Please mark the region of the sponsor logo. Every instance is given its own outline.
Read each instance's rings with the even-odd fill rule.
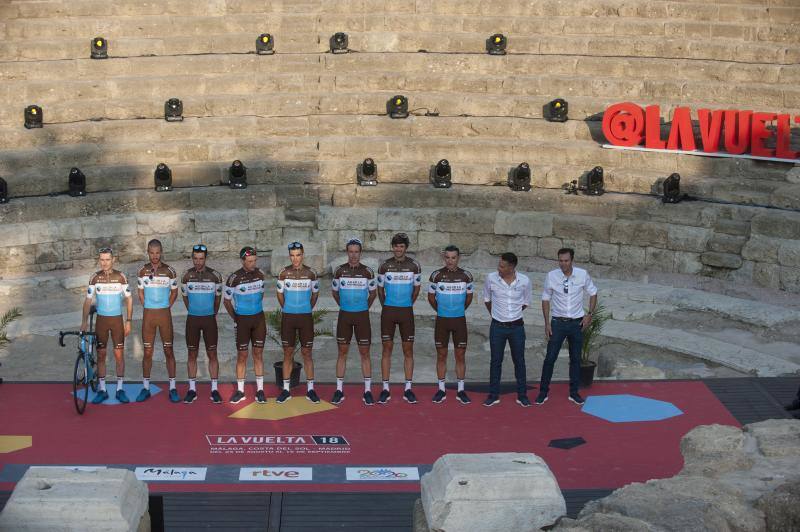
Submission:
[[[206,477],[207,468],[203,467],[199,468],[175,467],[165,466],[163,467],[136,467],[135,472],[137,479],[144,481],[204,481]]]
[[[348,467],[346,470],[346,479],[354,481],[414,481],[419,480],[419,473],[417,467],[380,467],[368,468]]]
[[[266,466],[262,467],[252,467],[240,468],[239,481],[258,481],[262,482],[283,481],[311,481],[313,477],[313,468],[309,467],[273,467]]]
[[[210,445],[219,446],[229,445],[233,446],[256,445],[349,445],[348,441],[342,436],[316,435],[206,435],[206,439]]]

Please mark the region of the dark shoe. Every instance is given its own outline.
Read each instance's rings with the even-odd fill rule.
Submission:
[[[796,410],[800,409],[800,398],[796,398],[790,403],[785,405],[785,410],[790,411]]]
[[[100,391],[98,391],[92,400],[92,404],[100,404],[105,401],[109,399],[109,394],[104,390]]]
[[[262,404],[267,403],[267,398],[266,400],[265,394],[263,390],[258,390],[255,397],[257,402]]]
[[[333,395],[332,400],[331,398],[331,403],[335,405],[341,404],[344,400],[344,395],[342,391],[340,390],[336,390]]]
[[[233,404],[236,404],[242,401],[246,398],[244,392],[240,391],[237,388],[237,390],[231,397],[229,402]]]
[[[411,389],[409,389],[404,391],[403,399],[409,403],[410,404],[415,404],[417,403],[417,399],[415,395]]]
[[[381,404],[387,404],[389,401],[391,397],[390,391],[385,389],[383,390],[382,390],[379,396],[378,403]]]
[[[188,404],[193,402],[197,399],[197,395],[196,391],[192,390],[188,390],[183,400],[183,402]]]
[[[320,399],[314,389],[311,390],[307,391],[306,397],[310,402],[315,403],[319,403]]]
[[[434,403],[441,403],[446,400],[446,395],[445,391],[441,390],[437,390],[436,394],[433,396],[432,401]]]
[[[143,388],[138,395],[136,401],[139,402],[143,402],[150,398],[151,396],[151,392],[147,389]]]
[[[483,406],[490,407],[500,403],[500,400],[498,396],[493,395],[489,395],[483,403]]]
[[[276,399],[277,403],[281,404],[288,400],[290,400],[292,396],[289,390],[283,389]]]
[[[370,406],[374,405],[374,399],[372,394],[371,391],[366,391],[363,395],[362,399],[364,403],[366,406]]]
[[[544,404],[548,399],[548,394],[545,392],[540,392],[537,396],[534,402],[537,406],[540,406]]]
[[[580,395],[580,394],[576,392],[569,394],[569,400],[579,405],[583,405],[585,401],[584,400]]]
[[[211,393],[210,398],[213,403],[218,404],[222,403],[222,399],[220,394],[218,390],[213,390]]]
[[[180,398],[176,389],[175,390],[174,388],[169,390],[169,394],[168,394],[170,402],[176,403],[180,402]]]
[[[462,404],[470,404],[471,400],[468,395],[463,391],[459,391],[461,392],[458,392],[456,397],[458,401]]]
[[[521,406],[526,408],[531,406],[531,403],[529,399],[526,395],[521,395],[516,399],[516,403],[520,405]]]
[[[120,389],[116,391],[115,397],[118,402],[122,404],[126,404],[130,402],[128,397],[124,389]]]

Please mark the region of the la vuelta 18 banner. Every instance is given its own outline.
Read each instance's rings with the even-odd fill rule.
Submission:
[[[626,102],[612,105],[603,113],[602,130],[611,147],[646,150],[665,151],[723,157],[735,157],[800,163],[800,152],[793,151],[790,144],[792,123],[800,124],[800,116],[792,117],[788,114],[732,110],[720,110],[698,109],[695,116],[700,129],[700,146],[697,146],[692,124],[693,114],[689,107],[679,107],[675,109],[668,136],[663,138],[661,132],[661,114],[659,105],[653,105],[643,108],[633,103]]]

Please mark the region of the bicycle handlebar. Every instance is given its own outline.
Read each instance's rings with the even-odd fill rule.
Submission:
[[[61,347],[65,347],[64,341],[64,337],[67,336],[73,335],[77,336],[81,338],[86,337],[91,337],[95,336],[95,333],[84,332],[78,331],[59,331],[59,344]]]

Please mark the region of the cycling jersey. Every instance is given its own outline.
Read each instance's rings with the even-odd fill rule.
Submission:
[[[345,263],[337,268],[334,273],[332,281],[332,290],[338,292],[339,296],[339,304],[342,311],[351,312],[360,312],[368,310],[368,301],[370,292],[376,291],[377,283],[373,270],[367,266],[360,263],[354,267],[350,267],[349,263]]]
[[[138,272],[137,286],[144,291],[144,309],[160,309],[169,308],[171,291],[178,289],[177,273],[173,268],[163,263],[162,263],[155,269],[151,263],[146,263]]]
[[[282,311],[286,314],[307,314],[312,312],[311,301],[312,294],[319,292],[319,281],[315,272],[309,267],[304,265],[296,269],[290,266],[283,269],[278,276],[277,285],[277,291],[284,295],[284,305]]]
[[[224,294],[225,299],[232,301],[235,311],[237,315],[255,315],[263,313],[264,275],[257,267],[251,273],[241,268],[227,278]]]
[[[194,268],[187,270],[183,276],[181,282],[181,295],[188,298],[188,314],[191,316],[209,316],[214,315],[215,311],[214,303],[216,297],[222,296],[222,279],[220,274],[211,268],[205,267],[202,271],[198,271]]]
[[[407,256],[401,260],[397,260],[393,257],[385,261],[379,268],[377,282],[378,286],[384,288],[385,295],[384,306],[405,307],[413,307],[413,288],[421,285],[421,265],[415,260]]]
[[[121,316],[123,312],[122,307],[122,299],[132,297],[126,276],[121,272],[116,270],[112,270],[108,273],[100,271],[93,274],[90,278],[86,299],[95,299],[97,312],[101,316]]]
[[[465,305],[468,294],[473,294],[473,278],[470,273],[460,268],[451,271],[445,267],[433,272],[430,277],[429,294],[435,294],[438,317],[452,318],[465,316]]]

